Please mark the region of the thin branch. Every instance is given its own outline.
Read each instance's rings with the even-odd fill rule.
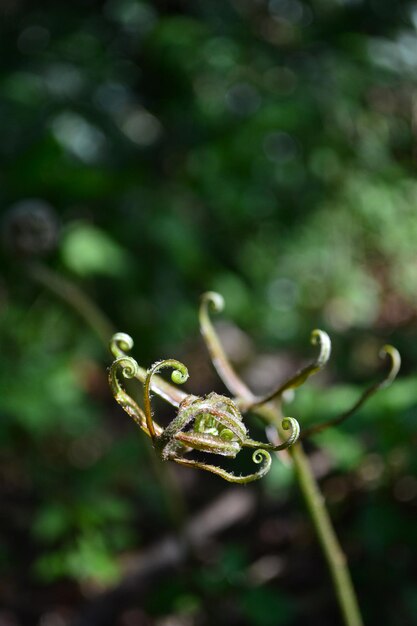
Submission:
[[[224,308],[224,300],[222,296],[215,292],[207,292],[202,295],[199,313],[200,330],[207,347],[214,366],[219,376],[231,393],[238,397],[250,402],[254,397],[252,393],[245,383],[240,378],[235,371],[228,358],[223,348],[209,316],[209,308],[214,312],[221,312]]]
[[[345,626],[363,626],[360,610],[345,555],[339,542],[331,521],[325,502],[313,473],[307,456],[300,442],[288,451],[292,458],[297,479],[324,555],[328,565]]]
[[[328,566],[345,626],[363,626],[359,607],[346,559],[332,524],[326,505],[308,458],[304,451],[301,442],[298,442],[287,451],[292,461],[298,484],[311,520],[315,529],[323,554]],[[265,423],[270,424],[280,433],[281,427],[281,415],[278,405],[269,404],[256,407],[255,412]]]
[[[258,480],[267,474],[271,467],[271,455],[264,449],[257,449],[252,456],[252,460],[257,464],[261,464],[260,470],[250,475],[236,475],[227,471],[220,467],[189,459],[181,458],[173,458],[174,461],[179,464],[187,467],[198,468],[215,474],[229,482],[240,484],[246,484]]]
[[[382,380],[375,383],[364,391],[350,409],[337,416],[322,423],[303,430],[300,439],[314,435],[328,428],[341,424],[359,410],[365,402],[380,390],[389,386],[395,379],[401,367],[401,358],[400,354],[396,348],[390,345],[385,345],[380,352],[380,358],[388,357],[389,363],[389,368]]]
[[[114,327],[110,320],[99,308],[89,295],[69,279],[52,270],[48,267],[38,262],[26,267],[29,276],[62,300],[80,315],[89,327],[95,332],[102,344],[106,349],[114,331]],[[181,529],[185,515],[185,504],[183,495],[174,476],[170,471],[167,465],[161,464],[152,451],[149,458],[167,504],[171,518],[177,529]],[[166,382],[161,377],[155,376],[152,382],[152,390],[173,405],[178,406],[187,395]],[[127,356],[123,350],[129,351],[133,344],[133,340],[123,333],[116,333],[111,341],[111,349],[115,358]],[[119,398],[122,402],[126,400],[132,410],[127,410],[128,414],[140,425],[142,419],[140,407],[122,390],[123,394]],[[136,378],[144,383],[146,376],[146,370],[137,365]],[[149,451],[148,446],[144,450]]]
[[[329,359],[331,354],[331,341],[327,333],[318,329],[314,329],[311,335],[311,343],[314,345],[319,345],[320,349],[318,356],[312,363],[303,368],[273,391],[261,398],[256,398],[256,401],[244,408],[248,410],[252,408],[269,402],[276,398],[280,398],[285,391],[299,387],[312,375],[318,372],[325,366]]]
[[[76,310],[98,336],[104,346],[107,346],[110,339],[114,331],[112,324],[105,314],[101,311],[90,297],[77,285],[67,278],[57,273],[41,263],[35,263],[27,267],[29,275],[36,281],[48,289]]]

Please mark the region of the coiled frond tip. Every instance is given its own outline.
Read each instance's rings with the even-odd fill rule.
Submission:
[[[393,382],[397,375],[400,369],[401,365],[401,356],[398,350],[394,346],[387,344],[382,347],[379,354],[380,358],[388,357],[390,360],[390,368],[384,380],[380,383],[380,388],[384,388],[388,386]]]
[[[320,352],[315,362],[316,366],[321,369],[328,361],[330,357],[331,353],[331,341],[329,335],[325,331],[318,329],[314,329],[311,334],[311,344],[320,346]]]
[[[201,298],[203,306],[205,304],[210,307],[213,312],[219,313],[223,311],[225,306],[225,301],[222,295],[216,292],[212,291],[208,291],[203,294]]]
[[[127,334],[122,332],[118,332],[113,335],[110,341],[110,350],[114,357],[116,358],[125,356],[125,353],[130,351],[134,347],[134,342],[131,336]]]

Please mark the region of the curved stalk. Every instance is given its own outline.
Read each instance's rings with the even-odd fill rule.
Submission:
[[[360,610],[344,552],[341,547],[334,529],[322,494],[307,457],[300,441],[298,442],[287,451],[292,461],[296,478],[323,553],[329,569],[339,606],[345,626],[363,626]],[[270,404],[257,407],[256,412],[266,423],[271,424],[280,432],[281,418],[279,407]]]
[[[27,267],[28,275],[37,282],[63,301],[81,317],[97,336],[102,344],[106,349],[114,331],[114,326],[89,295],[75,283],[39,262]],[[163,464],[153,452],[149,456],[149,461],[159,484],[170,516],[175,527],[180,530],[184,523],[186,507],[182,491],[179,487],[174,475],[170,471],[167,465]],[[162,397],[177,407],[186,396],[184,393],[157,376],[152,380],[152,387]],[[141,426],[141,422],[144,417],[143,412],[133,400],[122,390],[125,396],[121,395],[115,400],[126,400],[131,410],[126,409],[129,415]],[[146,376],[146,371],[138,365],[135,377],[143,383]],[[127,356],[123,350],[129,351],[129,346],[122,342],[119,346],[120,353],[113,355],[117,358]],[[133,341],[129,336],[124,334],[124,341],[127,337],[133,347]],[[144,447],[148,454],[150,446]]]
[[[303,368],[274,390],[262,398],[257,398],[256,401],[247,407],[248,410],[254,407],[271,401],[276,398],[280,398],[285,391],[299,387],[312,375],[316,374],[325,366],[329,359],[331,354],[331,341],[327,333],[318,329],[314,329],[311,335],[311,343],[314,345],[319,345],[320,349],[319,354],[313,362]]]
[[[63,300],[81,316],[98,336],[104,346],[106,347],[114,331],[112,324],[105,314],[101,311],[91,298],[76,284],[67,278],[55,272],[48,267],[38,262],[26,267],[29,275],[40,284],[48,289]]]
[[[178,361],[173,359],[168,359],[162,361],[156,362],[147,372],[144,384],[144,405],[147,427],[149,431],[151,438],[155,439],[157,435],[156,432],[152,417],[150,390],[152,378],[157,372],[164,368],[169,367],[174,368],[171,377],[172,381],[178,384],[184,383],[188,378],[188,371],[185,365]]]
[[[228,472],[222,468],[189,459],[178,458],[172,459],[176,462],[184,466],[201,469],[216,474],[225,480],[232,483],[245,484],[258,480],[264,476],[269,472],[271,465],[271,456],[266,450],[260,449],[254,452],[252,456],[253,461],[258,464],[262,463],[260,469],[256,472],[252,474],[244,476],[236,476],[235,474]]]
[[[227,356],[223,348],[211,321],[209,314],[209,308],[214,312],[221,312],[224,308],[224,300],[222,296],[215,292],[207,292],[202,295],[199,313],[200,330],[206,344],[214,366],[219,376],[231,393],[240,398],[244,399],[253,396],[245,384],[236,373]]]
[[[350,417],[371,397],[378,391],[387,387],[394,381],[401,367],[401,358],[400,354],[396,348],[390,345],[385,345],[380,352],[380,357],[388,357],[390,366],[386,374],[381,381],[375,383],[365,390],[351,408],[336,417],[330,419],[320,424],[314,425],[309,428],[303,430],[300,438],[302,439],[319,433],[328,428],[341,424]]]
[[[281,422],[281,429],[286,431],[287,430],[291,430],[290,437],[281,444],[279,445],[269,444],[271,443],[258,442],[250,439],[246,439],[243,443],[243,447],[250,447],[261,448],[265,450],[275,451],[276,452],[285,450],[290,447],[293,446],[298,439],[300,435],[300,426],[298,422],[295,418],[289,417],[284,417]]]

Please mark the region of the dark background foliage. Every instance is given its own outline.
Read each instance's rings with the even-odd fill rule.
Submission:
[[[198,337],[197,308],[200,293],[211,288],[224,294],[228,307],[218,329],[237,368],[256,391],[265,391],[311,357],[308,334],[317,325],[332,334],[334,350],[328,369],[301,389],[286,410],[306,425],[330,417],[350,404],[364,386],[380,375],[379,347],[389,341],[402,351],[403,371],[395,385],[375,398],[349,423],[316,437],[307,447],[342,543],[348,554],[366,624],[416,624],[416,506],[417,236],[416,127],[417,5],[411,2],[348,0],[72,1],[68,3],[0,1],[0,200],[2,227],[0,294],[0,625],[64,626],[82,618],[91,607],[104,607],[88,616],[88,624],[183,626],[215,624],[267,626],[340,623],[327,571],[289,467],[277,459],[266,480],[236,492],[253,503],[232,526],[207,540],[179,567],[146,574],[129,593],[120,593],[120,584],[153,544],[160,555],[162,538],[174,530],[182,506],[186,520],[227,495],[231,487],[214,476],[155,464],[146,440],[111,398],[105,377],[110,358],[103,342],[111,326],[135,337],[135,356],[144,367],[168,355],[185,360],[190,369],[190,392],[222,391]],[[162,421],[173,415],[168,406],[159,404]],[[250,428],[262,438],[261,426],[253,421]]]

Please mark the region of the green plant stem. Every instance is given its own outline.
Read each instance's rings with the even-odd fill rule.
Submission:
[[[37,263],[27,267],[28,272],[32,279],[56,295],[80,315],[91,329],[95,332],[103,346],[107,351],[111,337],[116,333],[113,324],[89,296],[76,284],[41,263]],[[183,527],[186,515],[186,509],[183,495],[173,474],[169,467],[157,460],[152,449],[148,445],[146,448],[150,463],[165,500],[168,512],[173,524],[178,532]],[[144,376],[147,371],[143,370]]]
[[[101,342],[107,349],[111,338],[115,331],[113,325],[86,293],[79,287],[71,281],[50,269],[44,265],[37,263],[28,267],[28,271],[31,278],[45,287],[67,303],[71,308],[75,309],[84,320],[98,336]]]
[[[346,558],[340,546],[329,516],[324,500],[314,476],[309,462],[301,443],[294,445],[290,452],[298,482],[324,554],[326,558],[340,607],[346,626],[362,626],[363,623],[349,570],[347,566]]]
[[[364,626],[349,570],[347,565],[346,558],[339,543],[323,498],[309,462],[301,443],[297,443],[287,450],[291,458],[298,483],[313,524],[330,572],[345,626]],[[281,427],[282,415],[279,407],[275,403],[256,407],[256,413],[266,422],[273,425],[281,435]]]

